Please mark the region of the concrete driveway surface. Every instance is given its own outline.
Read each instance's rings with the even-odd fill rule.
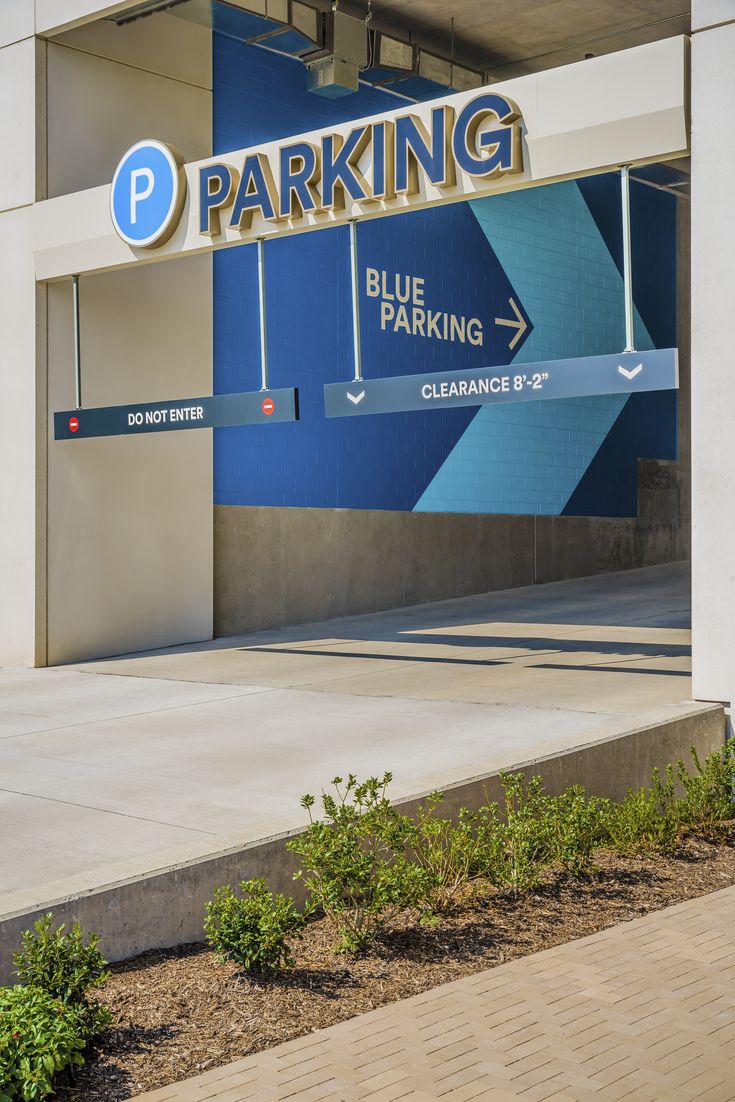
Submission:
[[[689,580],[685,564],[483,595],[62,668],[0,671],[0,897],[4,913],[70,893],[299,826],[304,820],[297,801],[305,791],[319,791],[336,774],[393,771],[395,797],[412,795],[631,729],[662,713],[673,716],[687,707],[690,694]]]

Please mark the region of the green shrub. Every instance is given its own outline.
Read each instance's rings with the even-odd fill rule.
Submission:
[[[682,825],[719,833],[735,816],[735,739],[702,763],[693,749],[694,771],[690,773],[682,761],[666,768],[664,780],[656,769],[650,786],[629,791],[621,803],[589,796],[576,784],[555,798],[545,794],[540,776],[526,779],[523,773],[501,773],[502,804],[489,803],[475,812],[463,807],[456,820],[440,816],[441,793],[433,793],[413,816],[400,815],[385,796],[391,773],[360,783],[354,775],[333,780],[334,792],[322,796],[323,818],[314,819],[315,797],[306,795],[301,804],[309,813],[310,826],[287,846],[301,858],[302,868],[296,877],[304,879],[313,903],[337,923],[340,950],[356,952],[369,946],[386,922],[399,911],[418,906],[423,918],[456,905],[472,882],[484,877],[497,887],[520,896],[539,886],[545,868],[556,863],[576,877],[593,874],[595,849],[607,846],[624,855],[669,852],[675,849]],[[685,793],[677,799],[676,777]]]
[[[680,829],[680,816],[674,792],[673,770],[668,766],[666,772],[666,783],[662,782],[658,770],[654,770],[651,788],[643,787],[637,790],[629,790],[624,800],[610,805],[607,827],[607,837],[612,848],[621,854],[637,854],[642,855],[658,852],[672,852],[676,845]]]
[[[236,895],[229,885],[216,890],[214,900],[207,903],[204,929],[206,940],[222,959],[236,962],[248,971],[265,976],[275,976],[285,968],[294,965],[286,938],[297,934],[303,929],[306,919],[297,909],[293,900],[281,894],[273,895],[263,879],[253,879],[240,883],[241,896]]]
[[[419,811],[410,834],[409,854],[428,872],[432,904],[438,911],[450,905],[470,882],[485,877],[498,887],[522,895],[538,886],[545,867],[556,861],[575,875],[589,874],[593,868],[593,852],[604,840],[608,801],[586,795],[581,786],[574,786],[558,797],[546,796],[540,776],[526,779],[521,772],[500,775],[503,797],[502,814],[497,803],[488,803],[477,812],[461,809],[457,823],[437,817],[434,813],[441,797],[437,793]]]
[[[501,871],[505,866],[508,841],[507,834],[507,825],[500,821],[498,805],[495,801],[482,806],[473,817],[473,824],[476,840],[476,845],[472,862],[472,871],[474,875],[485,878],[496,884],[501,878]]]
[[[442,793],[432,794],[418,809],[415,817],[404,816],[402,830],[407,856],[425,872],[423,883],[426,896],[423,901],[428,910],[442,912],[448,910],[461,899],[469,884],[488,873],[497,864],[499,841],[496,816],[492,822],[486,812],[472,812],[466,808],[461,809],[456,823],[435,813],[443,798]]]
[[[300,856],[303,867],[296,878],[303,878],[313,902],[335,921],[338,933],[337,950],[354,953],[367,949],[385,924],[399,912],[427,898],[427,875],[424,869],[406,856],[405,820],[391,806],[385,792],[393,775],[386,773],[382,779],[370,778],[361,784],[353,774],[345,782],[339,776],[333,780],[334,795],[327,793],[322,796],[324,821],[313,818],[314,796],[304,796],[300,805],[309,812],[310,824],[306,831],[288,842],[288,848]]]
[[[52,930],[53,915],[49,913],[36,920],[33,932],[27,931],[22,935],[20,952],[14,954],[16,971],[21,983],[37,987],[66,1003],[83,1004],[89,989],[101,987],[109,977],[107,962],[99,951],[99,936],[89,934],[85,943],[83,930],[77,922],[67,934],[64,923]]]
[[[503,814],[499,820],[495,867],[487,869],[491,879],[500,887],[506,888],[515,894],[524,894],[538,886],[543,870],[552,860],[551,838],[548,799],[544,793],[541,778],[536,776],[526,780],[522,772],[512,774],[500,773],[500,780],[504,794],[502,809]],[[491,821],[497,813],[495,805],[487,805],[484,812]]]
[[[91,989],[102,987],[109,977],[107,962],[99,951],[99,936],[91,933],[86,937],[78,922],[66,933],[64,924],[52,929],[53,916],[49,913],[36,920],[33,932],[27,931],[21,936],[21,950],[13,955],[17,974],[22,984],[37,988],[69,1005],[83,1010],[87,1037],[91,1038],[109,1025],[110,1015],[105,1007],[89,1005],[86,996]]]
[[[11,988],[0,988],[0,1102],[35,1102],[52,1093],[54,1076],[65,1069],[85,1063],[82,1054],[88,1037],[86,1015],[83,1007],[63,1001],[36,987],[19,985]]]
[[[589,876],[594,870],[594,852],[605,840],[607,823],[610,811],[610,801],[596,797],[588,797],[581,785],[573,785],[559,796],[547,798],[547,821],[550,852],[552,859],[557,861],[573,876]]]
[[[678,803],[678,814],[683,825],[700,829],[707,835],[715,837],[721,834],[724,828],[723,824],[735,817],[735,798],[733,792],[735,781],[735,739],[729,739],[721,750],[709,754],[702,764],[694,746],[690,751],[695,771],[691,774],[682,759],[678,760],[676,772],[684,791],[684,798]]]

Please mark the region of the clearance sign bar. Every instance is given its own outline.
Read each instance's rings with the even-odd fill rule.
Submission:
[[[678,356],[676,348],[659,350],[530,363],[514,368],[505,367],[443,372],[329,384],[324,387],[325,413],[327,417],[355,416],[423,409],[435,409],[459,406],[473,406],[597,395],[676,389],[678,385]]]
[[[111,184],[37,203],[34,208],[36,277],[39,281],[123,267],[309,230],[586,175],[615,168],[685,155],[688,151],[688,40],[681,36],[421,104],[401,104],[393,111],[186,164],[165,140],[143,138],[123,155]]]

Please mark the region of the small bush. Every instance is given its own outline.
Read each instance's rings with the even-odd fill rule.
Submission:
[[[66,1003],[83,1004],[89,990],[103,985],[109,977],[107,962],[99,951],[99,937],[93,933],[87,936],[86,944],[81,926],[77,922],[67,934],[64,923],[52,930],[53,916],[49,913],[36,920],[33,932],[27,931],[22,935],[20,952],[13,954],[16,971],[21,983],[37,987]]]
[[[662,783],[658,770],[654,770],[652,787],[629,790],[624,800],[610,805],[607,827],[607,837],[612,848],[622,855],[635,854],[643,855],[656,852],[672,852],[676,845],[680,829],[680,815],[674,796],[673,774],[670,766],[666,770],[667,781]]]
[[[305,924],[306,916],[299,913],[292,899],[279,893],[275,897],[261,878],[241,882],[239,897],[229,885],[216,890],[214,900],[207,904],[204,928],[206,940],[223,960],[232,960],[250,972],[266,976],[275,976],[285,968],[294,965],[286,938],[298,934]]]
[[[99,936],[90,933],[86,938],[78,922],[66,933],[64,924],[52,929],[53,916],[49,913],[36,920],[33,932],[27,931],[21,936],[21,950],[13,955],[20,983],[40,989],[54,998],[83,1011],[86,1033],[90,1039],[105,1028],[110,1022],[109,1012],[103,1007],[89,1005],[86,995],[90,990],[101,987],[109,977],[107,962],[99,951]]]
[[[499,821],[497,855],[494,868],[488,870],[491,878],[498,886],[509,889],[514,894],[523,894],[534,889],[540,882],[542,872],[552,859],[548,801],[544,793],[541,778],[536,776],[526,780],[522,772],[512,774],[500,773],[500,779],[504,794],[502,809],[503,815]],[[496,813],[494,805],[488,805],[484,811],[491,820]]]
[[[708,836],[715,838],[723,833],[725,823],[735,817],[735,797],[733,791],[735,783],[735,739],[729,739],[721,750],[709,754],[702,764],[694,746],[690,751],[694,766],[694,772],[690,773],[682,759],[678,760],[676,772],[685,794],[678,806],[679,817],[683,825],[700,829]]]
[[[18,986],[0,989],[0,1102],[35,1102],[52,1093],[54,1077],[61,1071],[84,1063],[82,1052],[87,1040],[87,1022],[84,1008],[57,998],[35,986]]]
[[[487,879],[496,884],[502,879],[501,871],[505,866],[508,840],[506,825],[500,821],[497,802],[492,802],[482,806],[473,817],[473,823],[476,840],[476,847],[473,855],[472,870],[474,875]]]
[[[551,858],[559,862],[573,877],[588,876],[595,872],[594,851],[604,842],[610,806],[609,801],[596,797],[588,797],[582,785],[574,785],[558,796],[548,799],[547,821],[550,852]]]
[[[444,912],[459,902],[472,882],[485,875],[497,862],[497,852],[499,843],[496,818],[490,830],[488,815],[462,808],[456,822],[435,813],[443,798],[438,792],[431,795],[425,804],[419,806],[415,817],[404,817],[402,830],[407,854],[425,873],[424,887],[426,892],[424,903],[430,911]]]
[[[721,835],[735,817],[735,739],[721,751],[707,757],[703,764],[692,749],[693,769],[691,773],[682,762],[667,766],[664,777],[654,769],[651,786],[629,791],[622,803],[590,796],[577,784],[556,797],[546,795],[540,776],[528,778],[522,773],[500,773],[503,799],[472,811],[463,807],[455,820],[440,815],[441,793],[433,793],[413,815],[400,815],[385,796],[391,773],[360,783],[354,775],[333,780],[334,792],[322,795],[323,818],[314,818],[315,797],[305,796],[302,802],[311,822],[306,832],[287,844],[302,860],[301,872],[314,904],[335,920],[339,932],[338,950],[354,952],[367,948],[393,915],[416,906],[424,920],[459,903],[473,882],[482,878],[502,890],[521,895],[537,888],[548,865],[560,866],[577,878],[595,873],[595,850],[608,847],[624,855],[674,851],[683,826]],[[677,778],[684,795],[677,797]]]
[[[369,947],[385,924],[399,912],[427,898],[427,875],[424,869],[406,856],[405,822],[392,807],[385,793],[393,775],[386,773],[382,779],[372,778],[360,783],[353,774],[345,782],[339,776],[333,780],[334,794],[322,794],[324,821],[313,818],[314,796],[304,796],[300,805],[309,812],[310,824],[306,831],[288,842],[288,848],[300,857],[304,867],[296,876],[303,879],[314,903],[336,922],[338,933],[337,951],[356,953]]]

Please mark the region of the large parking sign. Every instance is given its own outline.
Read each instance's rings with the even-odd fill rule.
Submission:
[[[186,192],[186,179],[180,158],[168,145],[155,140],[145,140],[135,144],[125,153],[116,170],[111,187],[110,206],[113,223],[118,234],[129,245],[140,249],[161,245],[171,236],[180,219]]]

